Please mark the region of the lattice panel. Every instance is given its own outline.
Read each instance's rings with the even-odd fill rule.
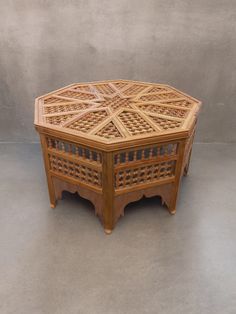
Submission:
[[[188,112],[189,111],[181,109],[166,107],[162,105],[154,104],[142,104],[144,105],[139,105],[139,108],[145,111],[146,111],[163,114],[163,115],[167,115],[175,117],[184,118],[187,116]]]
[[[89,148],[86,148],[77,144],[76,144],[66,141],[59,139],[48,137],[47,140],[47,145],[48,149],[53,151],[56,152],[69,154],[69,155],[82,160],[86,160],[89,162],[94,163],[101,164],[102,160],[102,156],[100,152],[93,150]]]
[[[104,127],[95,134],[98,136],[100,136],[108,139],[121,138],[122,136],[122,135],[113,122],[111,121]]]
[[[135,150],[131,150],[117,153],[114,157],[114,163],[117,168],[120,165],[131,165],[136,162],[139,161],[145,161],[155,159],[159,159],[169,157],[171,157],[177,154],[178,144],[179,143],[168,143],[170,144],[156,145],[149,147]]]
[[[153,132],[155,131],[153,127],[146,121],[137,113],[135,112],[131,112],[125,111],[121,113],[118,116],[121,121],[125,127],[129,132],[131,135],[135,135],[140,134]]]
[[[108,114],[107,113],[106,111],[95,111],[87,113],[75,121],[74,121],[66,127],[77,130],[85,133],[89,132],[92,128],[96,126],[106,118]]]
[[[160,87],[153,86],[151,89],[148,89],[147,93],[157,93],[161,92],[168,91],[168,88]]]
[[[115,93],[115,89],[114,91],[113,88],[108,84],[101,84],[97,85],[93,85],[99,93],[107,95],[110,95]]]
[[[174,106],[182,107],[187,108],[191,108],[193,106],[193,102],[191,102],[187,100],[173,100],[171,101],[167,100],[163,100],[159,103],[164,104],[168,104]]]
[[[102,101],[100,106],[98,107],[107,107],[111,109],[113,111],[115,111],[121,108],[131,108],[131,103],[129,99],[122,99],[118,96],[116,96],[111,99],[105,98],[105,101]]]
[[[69,90],[70,91],[65,91],[57,95],[59,95],[65,97],[81,100],[95,100],[97,98],[96,95],[92,94]]]
[[[169,178],[174,177],[175,169],[175,165],[176,161],[174,160],[164,162],[154,163],[150,165],[145,165],[141,166],[117,171],[115,175],[115,187],[117,190],[127,188],[138,185],[157,181]]]
[[[171,134],[172,129],[174,134],[190,128],[194,117],[198,112],[200,105],[198,101],[166,85],[122,80],[116,81],[109,81],[75,84],[64,88],[41,97],[36,109],[36,124],[44,126],[45,122],[47,128],[54,128],[65,133],[73,134],[96,142],[111,143],[125,142],[135,136],[135,139],[143,138],[161,135],[165,133]]]
[[[180,127],[182,123],[181,121],[178,121],[167,119],[154,116],[149,116],[156,124],[164,130],[173,129]]]
[[[91,93],[92,92],[91,87],[92,86],[86,85],[82,85],[78,84],[78,85],[73,86],[73,89],[77,91],[78,89],[78,91],[87,92]]]
[[[45,105],[46,104],[61,103],[71,102],[70,101],[70,100],[58,98],[56,97],[50,97],[44,100]]]
[[[77,114],[68,114],[64,115],[60,115],[50,116],[46,117],[46,123],[52,124],[55,125],[60,125],[64,123],[66,121],[74,117]]]
[[[146,89],[147,89],[147,86],[139,84],[133,84],[132,86],[124,90],[123,91],[122,93],[126,96],[135,95],[141,92]]]
[[[173,92],[167,92],[169,93],[157,94],[152,94],[142,95],[139,99],[139,100],[144,101],[148,101],[165,100],[177,98],[180,98],[181,96]]]
[[[72,111],[76,111],[86,109],[92,106],[90,105],[92,104],[80,103],[71,103],[69,104],[58,105],[46,106],[44,108],[44,113],[46,114],[50,114],[63,112]]]
[[[77,180],[79,182],[84,183],[88,185],[98,187],[100,188],[102,185],[101,176],[101,172],[100,172],[95,169],[89,168],[89,167],[67,159],[53,154],[49,154],[50,167],[52,171],[59,174],[63,174],[64,176],[73,178]]]
[[[129,85],[129,83],[123,82],[112,82],[112,86],[113,84],[117,89],[121,89],[128,85]]]

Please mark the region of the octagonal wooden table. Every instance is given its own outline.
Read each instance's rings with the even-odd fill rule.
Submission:
[[[175,214],[177,197],[182,174],[187,174],[200,103],[199,101],[167,85],[123,80],[85,83],[76,83],[37,98],[35,104],[35,126],[40,135],[48,185],[51,207],[55,207],[57,200],[61,199],[63,189],[74,193],[74,191],[94,204],[96,214],[100,218],[106,233],[111,233],[119,217],[124,215],[124,207],[130,202],[138,200],[144,196],[148,197],[159,195],[171,214]]]

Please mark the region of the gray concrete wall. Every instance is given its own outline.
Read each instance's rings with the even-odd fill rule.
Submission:
[[[73,82],[119,78],[168,83],[202,100],[204,104],[198,127],[197,141],[206,142],[231,142],[236,141],[236,30],[236,0],[186,0],[180,1],[140,0],[29,0],[0,0],[0,121],[0,141],[37,141],[38,137],[33,127],[34,97]]]

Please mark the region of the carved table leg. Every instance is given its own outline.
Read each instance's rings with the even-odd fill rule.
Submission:
[[[113,172],[114,168],[113,153],[104,152],[103,155],[102,165],[103,169],[102,174],[102,179],[103,201],[103,210],[102,208],[103,216],[103,220],[104,230],[106,234],[111,234],[112,231],[114,227],[114,174]]]
[[[179,143],[178,152],[178,158],[176,164],[175,176],[175,180],[173,186],[173,187],[170,198],[170,203],[168,207],[168,209],[169,213],[173,215],[174,214],[176,213],[176,207],[179,189],[181,177],[182,164],[183,162],[185,146],[186,142],[184,141],[183,141]]]
[[[184,169],[184,176],[187,176],[188,174],[189,166],[191,157],[192,149],[191,147],[191,150],[190,150],[187,163]]]
[[[52,177],[50,173],[50,166],[49,159],[47,151],[47,144],[45,135],[42,134],[40,135],[41,145],[43,153],[44,162],[45,170],[47,178],[48,187],[50,202],[50,206],[51,208],[55,208],[56,206],[56,198],[53,181]]]

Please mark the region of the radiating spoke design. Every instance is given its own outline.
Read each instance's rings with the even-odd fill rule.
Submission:
[[[123,141],[140,136],[150,136],[163,134],[167,132],[182,130],[184,126],[194,113],[200,102],[184,94],[167,85],[129,81],[119,80],[117,81],[111,81],[88,83],[74,84],[40,98],[39,106],[40,120],[46,126],[60,127],[65,132],[70,130],[80,136],[93,137],[102,142],[111,142]]]

